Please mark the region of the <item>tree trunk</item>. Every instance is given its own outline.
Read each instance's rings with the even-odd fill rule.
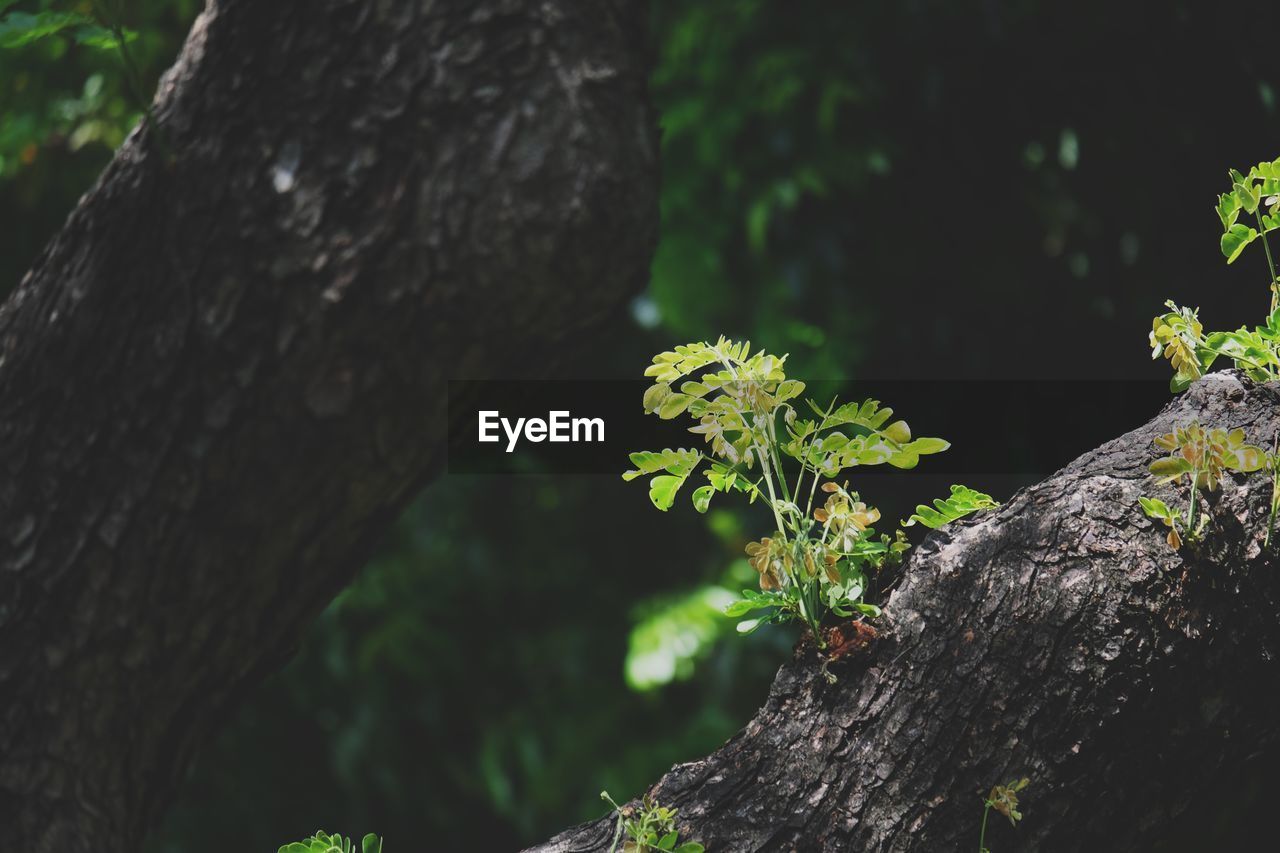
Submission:
[[[442,460],[446,377],[524,374],[643,283],[656,236],[657,130],[646,97],[645,4],[588,0],[450,0],[419,2],[211,0],[156,97],[157,126],[135,131],[0,312],[0,760],[0,821],[7,847],[27,853],[136,851],[198,745],[240,692],[285,660],[301,631],[361,564],[374,539]]]
[[[680,809],[681,840],[701,840],[710,851],[944,851],[976,849],[985,795],[993,785],[1028,776],[1024,821],[1013,831],[994,813],[987,841],[995,850],[1147,850],[1162,842],[1180,850],[1177,820],[1215,788],[1234,793],[1247,758],[1275,746],[1280,727],[1277,705],[1280,682],[1280,581],[1275,550],[1262,550],[1273,484],[1266,472],[1230,477],[1210,501],[1214,523],[1202,547],[1174,552],[1136,503],[1140,494],[1171,496],[1148,475],[1154,437],[1196,417],[1207,426],[1244,426],[1252,442],[1269,446],[1280,427],[1280,386],[1251,386],[1233,374],[1214,374],[1200,381],[1150,423],[1081,457],[1048,480],[1020,492],[1001,508],[934,532],[909,556],[902,585],[887,602],[882,639],[860,657],[836,667],[839,683],[827,685],[812,658],[801,653],[781,669],[765,705],[747,727],[711,757],[673,768],[653,789],[659,803]],[[607,817],[562,833],[535,851],[608,850],[614,822]]]

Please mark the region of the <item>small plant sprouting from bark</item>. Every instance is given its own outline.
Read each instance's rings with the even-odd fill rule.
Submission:
[[[650,853],[654,851],[670,851],[674,853],[703,853],[705,847],[697,842],[679,843],[674,823],[677,810],[660,806],[647,794],[639,807],[619,806],[606,791],[601,791],[601,798],[612,806],[617,814],[617,824],[609,853],[622,849],[622,853]],[[623,842],[619,849],[619,841]]]
[[[1220,355],[1231,359],[1238,370],[1257,383],[1280,379],[1280,283],[1267,235],[1280,228],[1280,159],[1256,165],[1246,174],[1230,169],[1231,190],[1219,196],[1216,210],[1224,230],[1219,246],[1228,264],[1233,263],[1250,243],[1261,240],[1269,274],[1269,309],[1265,325],[1228,332],[1205,333],[1196,309],[1180,307],[1172,301],[1165,302],[1169,311],[1155,318],[1149,338],[1153,360],[1163,355],[1175,370],[1170,389],[1178,393],[1206,373]],[[1201,489],[1209,493],[1216,488],[1225,469],[1248,473],[1266,467],[1272,474],[1272,496],[1264,547],[1270,546],[1280,502],[1280,467],[1275,446],[1270,453],[1244,442],[1244,430],[1204,429],[1194,422],[1156,440],[1156,444],[1170,453],[1150,465],[1159,483],[1176,483],[1187,477],[1189,497],[1185,512],[1155,498],[1139,497],[1144,513],[1168,527],[1167,542],[1175,549],[1201,540],[1211,519],[1197,504]]]
[[[805,390],[805,383],[785,377],[785,356],[752,351],[749,342],[734,342],[722,337],[714,345],[698,341],[657,355],[645,373],[655,380],[642,399],[646,411],[668,420],[686,414],[697,420],[690,432],[702,436],[708,448],[636,452],[629,456],[635,468],[622,475],[627,480],[650,475],[649,496],[658,510],[668,511],[679,491],[705,460],[706,483],[692,491],[693,507],[704,513],[716,493],[738,492],[769,507],[775,528],[772,533],[746,546],[749,563],[759,575],[759,591],[747,590],[724,611],[730,618],[759,614],[738,623],[738,632],[747,633],[766,623],[797,620],[807,626],[820,652],[829,648],[822,621],[829,616],[846,619],[880,615],[879,606],[864,599],[869,575],[900,562],[909,545],[900,529],[893,537],[874,531],[881,513],[839,476],[852,468],[887,464],[904,469],[914,468],[922,456],[946,451],[950,443],[938,438],[914,437],[909,426],[876,400],[822,405],[807,399],[808,417],[802,417],[795,404]],[[981,494],[964,489],[965,506],[954,488],[949,520],[988,504],[969,497]]]
[[[1158,498],[1140,497],[1139,502],[1147,515],[1162,522],[1169,530],[1166,537],[1170,546],[1176,550],[1186,543],[1196,543],[1202,539],[1211,517],[1198,504],[1201,490],[1211,492],[1218,487],[1226,471],[1254,472],[1271,463],[1265,450],[1246,442],[1244,430],[1206,429],[1194,421],[1154,440],[1158,448],[1168,451],[1168,455],[1151,463],[1150,470],[1160,484],[1172,483],[1176,486],[1185,479],[1188,485],[1189,498],[1185,512],[1171,507]]]
[[[277,853],[382,853],[382,840],[372,833],[364,836],[359,847],[355,846],[352,840],[336,834],[332,836],[320,830],[310,838],[300,842],[296,842],[280,847]]]
[[[989,814],[993,809],[1007,818],[1012,826],[1016,826],[1018,821],[1022,819],[1022,815],[1018,808],[1019,803],[1018,794],[1030,784],[1030,780],[1025,778],[994,786],[984,802],[984,809],[980,835],[979,853],[992,853],[985,845],[985,835]]]

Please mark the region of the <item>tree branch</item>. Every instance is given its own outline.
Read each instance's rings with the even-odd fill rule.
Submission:
[[[197,747],[239,693],[286,658],[306,624],[352,576],[380,532],[443,460],[446,378],[538,373],[544,358],[643,284],[656,235],[656,131],[646,94],[645,4],[577,0],[405,3],[212,1],[161,86],[153,111],[173,157],[161,157],[147,125],[137,129],[0,312],[0,728],[0,823],[15,850],[68,852],[136,851]]]
[[[711,757],[673,768],[653,789],[659,803],[680,809],[681,840],[701,840],[709,850],[785,850],[932,851],[976,848],[983,797],[992,785],[1027,776],[1025,819],[1007,841],[997,835],[991,847],[1057,851],[1156,849],[1161,840],[1177,842],[1177,819],[1215,787],[1233,786],[1248,757],[1277,744],[1277,655],[1280,651],[1280,560],[1263,549],[1272,485],[1265,473],[1231,477],[1209,501],[1215,523],[1201,552],[1174,552],[1136,503],[1140,494],[1170,495],[1147,474],[1154,437],[1196,417],[1207,426],[1244,426],[1254,444],[1268,444],[1280,426],[1280,387],[1248,385],[1236,374],[1214,374],[1201,380],[1150,423],[1083,456],[1048,480],[1020,492],[1000,509],[934,532],[910,555],[903,584],[887,602],[887,634],[867,655],[840,667],[838,684],[828,685],[805,655],[781,668],[766,704],[747,727]],[[608,817],[564,832],[534,851],[607,850]]]

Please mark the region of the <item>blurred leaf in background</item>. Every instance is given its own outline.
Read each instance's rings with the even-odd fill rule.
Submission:
[[[664,156],[663,229],[645,305],[648,323],[660,323],[669,339],[687,340],[726,334],[766,339],[773,350],[790,351],[807,376],[832,377],[847,373],[860,356],[869,316],[855,309],[858,289],[849,287],[850,266],[842,245],[841,218],[823,216],[820,209],[838,203],[889,167],[882,143],[872,133],[853,137],[847,130],[860,104],[871,98],[873,89],[854,42],[813,35],[822,29],[826,12],[810,18],[758,0],[711,0],[697,4],[659,3],[656,14],[660,61],[651,85],[662,110]]]
[[[94,16],[93,2],[53,2],[49,0],[0,0],[0,207],[4,227],[0,229],[0,296],[9,292],[79,198],[96,179],[120,143],[141,118],[142,109],[130,94],[127,73],[113,44],[84,23]],[[196,13],[204,6],[199,0],[112,0],[111,7],[128,31],[136,34],[128,46],[142,73],[143,96],[149,99],[160,74],[172,63]],[[47,34],[49,27],[64,25],[60,32]],[[43,19],[44,27],[30,26]]]

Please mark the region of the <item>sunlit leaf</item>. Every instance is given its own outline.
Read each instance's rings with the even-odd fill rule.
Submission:
[[[1228,263],[1233,263],[1239,256],[1246,246],[1259,236],[1257,231],[1251,227],[1238,223],[1231,226],[1223,235],[1220,241],[1220,248]]]
[[[1186,473],[1192,470],[1192,466],[1185,458],[1172,456],[1153,461],[1149,467],[1151,474],[1157,478],[1157,482],[1162,484],[1176,480]]]
[[[1177,515],[1162,500],[1143,496],[1139,498],[1139,502],[1148,517],[1168,522],[1174,519]]]
[[[683,413],[689,406],[695,398],[685,394],[671,393],[663,399],[657,410],[659,417],[666,420],[672,419]]]
[[[651,501],[655,507],[662,511],[667,511],[673,504],[676,493],[683,484],[687,477],[671,475],[660,475],[655,477],[650,481],[649,496]]]
[[[952,485],[950,497],[943,499],[934,499],[932,507],[921,505],[917,506],[916,511],[910,518],[903,522],[904,527],[914,526],[917,522],[928,528],[935,529],[979,510],[998,507],[999,503],[988,495],[962,485]]]
[[[913,440],[903,446],[903,451],[920,455],[928,455],[943,452],[950,448],[950,442],[939,438],[930,438],[926,437]]]

